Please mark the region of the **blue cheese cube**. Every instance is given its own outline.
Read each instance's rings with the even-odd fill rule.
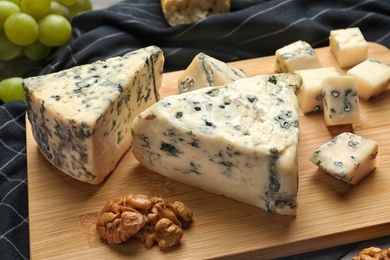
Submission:
[[[293,72],[296,70],[311,69],[323,67],[322,66],[315,51],[311,46],[311,45],[304,41],[299,40],[295,42],[276,50],[275,57],[276,58],[275,69],[276,72],[281,72],[285,73],[289,72]]]
[[[376,160],[378,152],[378,144],[376,141],[364,138],[360,136],[350,133],[342,133],[327,143],[319,147],[310,157],[310,161],[326,172],[337,178],[354,185],[358,183],[366,176],[372,172],[376,167]]]
[[[151,46],[146,48],[134,51],[122,56],[75,67],[51,74],[24,79],[24,89],[26,94],[28,118],[31,124],[33,136],[43,155],[57,168],[75,179],[92,184],[98,184],[114,169],[122,156],[131,146],[131,128],[134,118],[143,110],[159,100],[159,89],[161,85],[164,57],[161,49],[155,46]]]
[[[337,62],[341,68],[346,68],[354,66],[367,59],[368,51],[368,44],[359,28],[357,26],[352,28],[333,30],[330,33],[330,48]]]
[[[356,81],[354,77],[350,76],[329,76],[323,80],[322,88],[323,90],[324,118],[327,126],[340,125],[360,123],[360,118],[359,99],[356,85]]]
[[[368,100],[384,92],[389,88],[390,80],[390,66],[379,61],[372,59],[368,59],[363,62],[355,66],[347,71],[347,75],[354,76],[356,81],[359,97],[364,100]]]
[[[306,114],[312,112],[323,111],[323,98],[322,83],[324,79],[329,76],[338,76],[339,74],[335,67],[329,67],[327,68],[322,68],[302,70],[296,70],[295,73],[299,74],[302,78],[303,83],[299,90],[298,97],[299,104],[303,113]]]
[[[221,86],[238,79],[245,78],[248,76],[243,70],[233,67],[226,63],[209,56],[203,53],[199,53],[199,54],[195,56],[191,63],[186,69],[181,76],[178,81],[178,88],[180,93],[182,93],[194,90],[205,87],[216,86]]]
[[[298,122],[298,102],[295,93],[301,82],[299,75],[291,75],[288,82],[284,82],[286,75],[273,75],[269,76],[259,76],[237,80],[224,86],[208,87],[185,93],[165,97],[140,114],[134,121],[132,133],[132,151],[142,165],[151,170],[177,181],[190,185],[274,212],[286,215],[295,215],[297,207],[298,178],[297,155],[299,127]]]

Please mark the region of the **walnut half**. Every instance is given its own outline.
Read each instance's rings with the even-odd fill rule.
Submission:
[[[386,250],[382,250],[381,248],[375,247],[368,247],[370,248],[366,248],[360,251],[358,256],[353,258],[353,260],[389,260],[390,258],[390,248]]]
[[[180,242],[183,235],[183,225],[188,226],[192,219],[193,215],[192,211],[183,203],[179,201],[166,203],[161,197],[148,197],[144,195],[135,194],[131,194],[120,198],[116,198],[107,202],[100,214],[97,223],[97,230],[100,236],[109,243],[116,244],[124,242],[133,236],[141,239],[147,247],[153,246],[156,241],[161,248],[170,247]]]

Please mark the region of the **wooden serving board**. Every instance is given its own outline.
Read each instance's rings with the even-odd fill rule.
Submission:
[[[245,258],[267,259],[290,255],[378,237],[390,234],[390,90],[368,102],[361,101],[361,124],[332,127],[324,126],[322,113],[303,115],[300,111],[299,174],[300,175],[298,196],[299,206],[296,218],[276,214],[189,186],[174,181],[147,170],[136,161],[130,149],[124,156],[115,170],[104,182],[97,186],[80,182],[62,173],[49,163],[40,152],[31,134],[30,125],[27,120],[27,143],[30,243],[32,259],[164,259]],[[131,193],[136,193],[163,197],[168,201],[181,200],[193,210],[194,219],[190,227],[184,231],[184,236],[180,244],[168,250],[160,250],[158,246],[147,249],[140,240],[134,239],[119,245],[108,245],[101,241],[95,227],[98,214],[108,200]],[[308,159],[310,154],[319,146],[328,141],[334,136],[344,131],[352,131],[359,135],[376,140],[379,144],[378,165],[375,171],[356,186],[349,185],[319,170]],[[243,69],[250,75],[273,73],[274,56],[235,62],[231,64]],[[177,79],[181,71],[163,74],[162,95],[176,94]],[[390,63],[390,51],[385,47],[375,43],[369,43],[369,57],[377,59],[385,63]],[[328,47],[323,47],[316,50],[324,67],[337,65]],[[345,70],[339,70],[341,74],[345,74]]]

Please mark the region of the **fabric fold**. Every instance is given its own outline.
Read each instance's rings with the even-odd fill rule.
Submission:
[[[121,2],[106,9],[89,12],[76,16],[73,21],[74,39],[67,47],[58,52],[50,64],[43,69],[40,74],[44,74],[114,56],[136,49],[155,44],[162,48],[166,56],[165,72],[185,69],[196,54],[202,52],[226,62],[273,55],[276,49],[298,40],[304,40],[315,48],[329,45],[329,30],[351,27],[359,27],[368,41],[376,42],[389,47],[390,43],[390,15],[390,3],[378,0],[369,0],[361,1],[351,0],[316,2],[308,0],[238,1],[232,1],[232,12],[211,17],[192,23],[171,27],[166,23],[160,7],[159,0],[135,0]]]

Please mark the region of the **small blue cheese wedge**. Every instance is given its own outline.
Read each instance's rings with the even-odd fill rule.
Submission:
[[[23,83],[27,101],[27,114],[32,127],[32,134],[44,156],[57,168],[75,179],[92,184],[98,184],[113,170],[124,153],[131,147],[131,128],[134,118],[143,110],[158,101],[163,69],[164,57],[161,49],[155,46],[151,46],[128,53],[122,56],[75,67],[55,73],[36,77],[26,78]]]
[[[195,22],[202,19],[212,16],[230,12],[231,0],[220,0],[216,1],[204,0],[160,0],[160,5],[165,18],[167,22],[170,26],[176,26],[182,24]]]
[[[224,86],[209,87],[177,95],[167,96],[140,114],[133,123],[132,151],[142,165],[151,170],[177,181],[190,185],[277,213],[285,215],[295,215],[297,207],[298,176],[297,155],[299,129],[298,124],[298,102],[295,93],[301,82],[300,75],[284,75],[258,76],[237,80]],[[280,82],[288,78],[291,82]]]
[[[311,45],[304,41],[300,40],[283,47],[275,51],[275,57],[276,60],[275,65],[275,71],[285,73],[290,72],[294,72],[295,70],[312,69],[317,68],[321,68],[322,66],[317,55],[315,51],[311,46]]]
[[[323,68],[300,70],[296,70],[295,73],[298,73],[302,78],[303,83],[299,90],[298,97],[299,104],[303,113],[306,114],[323,110],[323,98],[322,83],[324,79],[329,76],[338,76],[339,74],[335,67],[327,67]]]
[[[243,70],[233,67],[226,63],[209,56],[203,53],[198,53],[200,54],[196,55],[190,64],[186,69],[178,80],[178,88],[180,93],[182,93],[194,90],[205,87],[216,86],[221,86],[238,79],[245,78],[248,76]]]
[[[364,100],[368,100],[374,97],[379,95],[389,89],[390,81],[390,65],[385,64],[373,59],[368,59],[361,63],[360,63],[347,71],[347,75],[354,76],[356,81],[358,92],[359,97]]]
[[[327,76],[323,81],[323,88],[324,119],[327,126],[342,125],[349,124],[360,123],[360,116],[359,99],[356,84],[356,79],[352,76]]]
[[[337,136],[327,143],[319,147],[310,157],[310,161],[326,172],[337,178],[349,183],[355,185],[361,181],[366,176],[372,172],[376,167],[376,160],[378,152],[378,144],[376,141],[368,139],[362,137],[351,133],[346,132]]]
[[[363,35],[361,31],[358,27],[351,28],[332,30],[330,33],[330,38],[329,42],[330,48],[337,62],[341,68],[346,68],[354,66],[367,59],[368,51],[368,44]]]

